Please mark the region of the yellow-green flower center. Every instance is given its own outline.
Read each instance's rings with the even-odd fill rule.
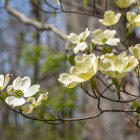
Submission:
[[[15,93],[16,97],[20,98],[21,97],[24,95],[22,90],[18,89],[20,90],[16,90]]]
[[[116,75],[121,74],[117,71],[114,71],[114,72]]]
[[[104,44],[108,39],[107,38],[103,38],[102,41]]]

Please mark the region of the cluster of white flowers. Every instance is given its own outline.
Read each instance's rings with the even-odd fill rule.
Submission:
[[[103,31],[100,29],[95,29],[97,30],[93,31],[93,35],[95,39],[92,39],[93,43],[99,45],[106,45],[104,44],[115,46],[120,42],[120,39],[116,38],[114,38],[116,34],[116,32],[117,31],[113,30],[112,31],[108,29],[104,31]],[[89,37],[90,33],[90,32],[87,27],[86,30],[86,31],[81,33],[78,35],[74,33],[71,33],[68,37],[69,42],[70,42],[76,45],[74,48],[74,53],[76,54],[80,52],[84,52],[88,47],[88,42],[87,44],[86,39]],[[115,14],[113,11],[109,10],[110,11],[105,11],[104,15],[104,19],[99,19],[99,22],[106,26],[112,26],[118,23],[120,19],[122,14],[120,13]],[[140,14],[134,13],[136,12],[129,12],[131,11],[127,12],[126,17],[128,21],[127,25],[128,31],[128,33],[131,33],[133,31],[133,27],[138,26],[140,26]],[[130,6],[134,3],[136,3],[136,0],[114,0],[117,6],[122,9]],[[137,0],[138,6],[140,3],[140,1],[138,0]]]
[[[95,56],[95,54],[85,55],[84,53],[82,57],[76,56],[75,60],[76,62],[75,66],[72,66],[70,69],[70,74],[64,73],[60,74],[60,76],[58,80],[66,86],[66,87],[71,88],[75,87],[77,84],[82,83],[92,78],[97,72],[99,70],[107,75],[111,76],[113,78],[122,78],[129,74],[132,70],[133,71],[136,66],[140,65],[140,44],[135,45],[137,46],[131,47],[129,49],[133,56],[126,55],[126,53],[124,52],[118,55],[114,55],[114,53],[108,53],[99,57],[100,56]]]
[[[13,82],[11,86],[10,84],[7,88],[7,94],[8,94],[5,100],[6,103],[14,108],[14,107],[18,106],[22,106],[22,112],[26,114],[31,113],[34,108],[39,105],[45,100],[47,99],[47,94],[49,93],[44,94],[40,94],[40,95],[37,101],[36,102],[34,97],[31,97],[36,94],[39,90],[40,89],[40,85],[32,85],[31,87],[31,81],[29,77],[23,77],[25,78],[17,77]],[[7,86],[12,75],[11,74],[7,74],[5,77],[5,79],[3,75],[0,75],[0,87],[1,91]],[[35,101],[32,101],[32,104],[28,104],[29,101],[31,101],[31,99]]]
[[[99,70],[105,74],[113,78],[123,78],[136,68],[138,65],[138,74],[140,74],[140,44],[129,47],[129,50],[132,55],[128,55],[124,52],[120,53],[118,56],[113,53],[107,53],[101,56],[97,56],[93,53],[89,54],[84,54],[81,56],[76,56],[74,62],[75,60],[75,66],[70,67],[70,74],[66,73],[61,73],[58,80],[65,86],[69,88],[73,88],[80,83],[87,81],[93,77]],[[27,114],[32,113],[33,109],[38,106],[43,102],[47,100],[48,92],[44,94],[40,94],[37,100],[33,96],[40,91],[40,85],[31,85],[31,81],[29,77],[20,78],[22,77],[17,77],[12,84],[7,87],[7,95],[5,99],[5,103],[13,107],[20,106],[23,114]],[[94,37],[91,41],[94,45],[98,45],[107,47],[112,46],[117,46],[120,41],[120,39],[116,37],[116,30],[111,30],[107,29],[105,30],[97,29],[92,32]],[[72,32],[68,37],[68,41],[74,44],[74,53],[77,54],[81,52],[84,52],[89,49],[88,47],[90,46],[87,41],[87,39],[90,35],[91,31],[89,31],[87,27],[86,30],[78,35]],[[119,13],[115,14],[112,10],[104,12],[104,19],[99,19],[99,22],[106,26],[113,26],[118,23],[120,19],[123,14]],[[128,20],[127,27],[129,33],[133,31],[133,27],[140,26],[140,14],[133,12],[128,11],[126,15],[126,19]],[[114,0],[117,6],[122,9],[127,8],[133,4],[137,2],[140,9],[140,0]],[[0,92],[6,88],[12,75],[8,73],[6,76],[0,75]]]
[[[97,57],[92,53],[88,55],[84,54],[83,53],[82,57],[78,56],[75,57],[75,66],[70,67],[70,74],[64,73],[60,74],[59,78],[58,80],[66,86],[66,87],[71,88],[75,87],[77,84],[82,83],[92,78],[97,72],[99,70],[105,74],[110,76],[113,78],[122,78],[132,71],[138,66],[138,74],[140,74],[140,44],[135,45],[137,46],[132,46],[128,49],[133,56],[128,55],[124,52],[118,55],[116,55],[113,53],[107,53],[99,57],[98,55]],[[108,47],[117,46],[120,41],[120,39],[116,37],[116,30],[111,30],[107,29],[103,31],[101,29],[97,29],[92,32],[94,37],[94,39],[92,39],[92,43],[95,45],[103,46]],[[90,45],[86,42],[85,41],[90,34],[90,32],[87,27],[85,32],[78,35],[74,33],[71,33],[68,37],[69,42],[70,42],[77,45],[74,48],[74,53],[77,54],[80,52],[89,53],[90,51],[85,52],[87,51],[86,50],[90,49]],[[113,26],[118,23],[122,15],[123,16],[124,16],[122,11],[122,14],[120,13],[115,14],[114,12],[110,10],[111,11],[106,11],[104,14],[104,19],[99,19],[99,22],[106,26]],[[127,24],[128,32],[129,33],[132,31],[134,26],[140,26],[140,14],[139,14],[132,12],[127,12],[126,17],[129,23]],[[127,8],[133,4],[137,2],[139,5],[140,1],[138,0],[114,0],[114,1],[118,7],[122,9]]]

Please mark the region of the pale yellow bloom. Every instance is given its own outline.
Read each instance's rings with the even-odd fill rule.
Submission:
[[[86,42],[85,42],[87,38],[90,34],[90,30],[89,32],[88,28],[86,28],[85,32],[83,32],[78,35],[74,33],[72,33],[68,36],[68,40],[72,43],[76,45],[74,49],[74,53],[76,54],[80,52],[81,51],[85,51],[85,50],[88,46]]]
[[[48,96],[48,92],[44,94],[40,94],[39,98],[38,96],[37,102],[36,99],[33,97],[29,97],[26,101],[27,103],[31,103],[29,104],[23,105],[22,108],[22,113],[24,114],[28,114],[32,113],[33,109],[41,104],[42,102],[47,100]]]
[[[136,2],[136,0],[114,0],[116,4],[119,8],[127,8],[132,5],[132,4]]]
[[[112,52],[111,54],[107,54],[103,55],[100,57],[99,66],[101,71],[110,76],[114,78],[122,78],[124,77],[136,67],[138,63],[138,60],[133,56],[129,56],[125,54],[127,53],[122,53],[118,55],[115,56]]]
[[[106,26],[111,26],[116,24],[119,20],[121,16],[121,14],[119,13],[116,14],[116,16],[114,12],[110,10],[111,11],[106,11],[104,14],[104,19],[99,19],[99,23],[100,22]]]
[[[126,16],[128,21],[129,22],[128,27],[131,26],[140,26],[140,14],[137,15],[136,13],[132,12],[127,12]]]
[[[138,44],[133,47],[132,45],[129,49],[129,50],[133,56],[134,55],[140,62],[140,44]]]
[[[92,42],[95,44],[100,45],[105,45],[105,44],[109,45],[113,45],[113,46],[118,44],[120,41],[120,39],[118,38],[114,38],[116,34],[116,30],[110,30],[108,29],[104,31],[100,30],[102,29],[98,29],[93,32],[94,38],[93,40],[92,38]]]
[[[137,0],[137,3],[140,10],[140,0]]]
[[[99,57],[97,55],[97,57],[93,54],[88,55],[84,54],[83,53],[82,57],[78,56],[75,57],[75,66],[72,66],[70,69],[70,74],[64,73],[60,74],[59,78],[58,80],[66,86],[66,87],[71,88],[75,87],[77,84],[82,83],[88,80],[97,73],[98,69],[98,61]]]

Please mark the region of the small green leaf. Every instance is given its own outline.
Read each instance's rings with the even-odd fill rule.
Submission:
[[[93,88],[94,88],[97,93],[100,93],[97,85],[96,80],[95,81],[92,77],[91,82],[91,84]]]
[[[75,60],[74,62],[75,56],[73,55],[67,55],[69,63],[73,66],[75,65]]]
[[[125,79],[123,77],[120,83],[120,87],[122,87],[125,81]]]
[[[136,111],[138,109],[139,105],[140,104],[136,101],[133,101],[133,107]]]
[[[95,45],[91,40],[90,45],[90,50],[92,51],[97,47]]]
[[[140,107],[138,102],[137,101],[133,101],[133,106],[134,110],[139,111],[140,108],[138,107]],[[138,120],[139,119],[140,113],[136,113],[137,115]]]
[[[107,46],[105,46],[102,51],[102,54],[104,54],[108,53],[108,49]]]
[[[112,78],[112,81],[116,89],[118,94],[120,94],[120,86],[119,82],[116,78]]]
[[[109,47],[105,46],[102,51],[103,54],[110,53],[111,53],[114,47]]]
[[[89,2],[89,0],[84,0],[84,5],[86,8]]]
[[[56,18],[56,14],[57,16],[56,12],[53,12],[52,14],[53,18]]]

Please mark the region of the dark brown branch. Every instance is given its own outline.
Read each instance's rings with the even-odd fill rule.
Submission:
[[[92,11],[90,12],[77,11],[71,10],[66,10],[61,7],[61,11],[56,11],[58,10],[54,11],[47,11],[38,6],[33,0],[31,0],[34,6],[36,7],[41,11],[47,14],[51,14],[56,13],[60,14],[61,13],[65,13],[76,14],[80,15],[84,16],[82,15],[88,16],[92,16],[98,18],[104,18],[100,15],[95,13],[93,15]]]

